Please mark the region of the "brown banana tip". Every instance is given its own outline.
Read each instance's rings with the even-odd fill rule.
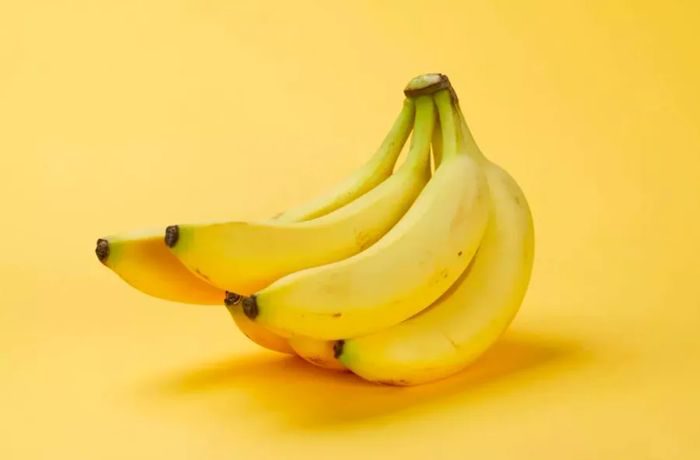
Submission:
[[[179,228],[176,224],[166,227],[164,240],[166,245],[171,248],[175,246],[179,239]]]
[[[450,89],[451,95],[455,96],[454,91],[448,78],[446,75],[439,73],[430,73],[418,76],[412,79],[408,84],[404,90],[404,94],[408,97],[412,98],[424,95],[429,95],[444,89]]]
[[[230,307],[236,305],[240,303],[242,299],[241,295],[233,292],[227,291],[226,292],[225,298],[224,300],[224,304],[228,307]]]
[[[253,295],[244,298],[242,302],[244,314],[250,319],[254,319],[258,316],[259,312],[257,301],[255,295]]]
[[[98,239],[96,244],[95,253],[97,257],[100,262],[105,263],[108,258],[110,253],[110,249],[108,240],[104,239]]]
[[[340,357],[342,355],[344,347],[345,341],[343,340],[338,340],[334,343],[333,348],[334,356],[336,359]]]

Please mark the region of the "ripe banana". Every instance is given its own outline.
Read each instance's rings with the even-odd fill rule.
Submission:
[[[491,216],[479,250],[471,264],[456,283],[431,307],[412,318],[397,325],[373,334],[336,343],[335,350],[340,362],[365,379],[389,384],[410,385],[431,381],[446,377],[464,368],[493,344],[507,327],[517,312],[527,289],[532,268],[534,251],[534,232],[531,214],[525,197],[518,185],[507,172],[485,158],[476,146],[458,107],[455,106],[461,134],[470,153],[480,164],[488,180],[492,203]]]
[[[209,284],[195,276],[168,251],[163,242],[162,230],[153,231],[130,232],[97,240],[96,254],[101,262],[116,273],[131,286],[144,293],[161,299],[191,304],[220,305],[225,295],[224,291]],[[284,353],[295,354],[285,339],[268,331],[242,314],[232,314],[233,319],[244,334],[259,345],[268,349]]]
[[[250,294],[267,286],[272,282],[292,272],[344,259],[369,247],[386,233],[405,214],[430,177],[430,143],[434,121],[434,104],[431,96],[421,96],[415,101],[416,111],[413,139],[405,163],[389,178],[352,202],[324,216],[298,223],[260,222],[232,222],[170,226],[167,231],[166,242],[174,254],[192,271],[214,285],[241,294]]]
[[[477,249],[487,223],[489,211],[489,193],[485,177],[478,165],[466,152],[458,150],[455,119],[450,105],[451,95],[448,89],[435,94],[443,136],[442,162],[413,205],[399,222],[381,239],[367,250],[342,261],[300,271],[284,277],[242,301],[247,316],[270,328],[316,339],[343,339],[372,333],[394,325],[419,312],[436,300],[463,272]]]
[[[164,245],[162,230],[154,231],[147,230],[121,234],[99,239],[95,251],[99,260],[134,288],[154,297],[183,303],[220,305],[225,296],[225,292],[191,273]],[[296,220],[300,221],[331,212],[365,193],[389,176],[413,125],[415,108],[413,100],[407,98],[391,129],[377,151],[366,164],[331,190],[307,203],[291,209],[274,218],[275,221],[289,222]],[[240,312],[230,308],[233,319],[245,335],[258,344],[269,349],[286,353],[294,353],[285,339],[257,324]]]
[[[120,234],[99,239],[95,251],[100,261],[133,287],[145,293],[162,299],[191,304],[203,304],[220,305],[224,294],[222,290],[214,287],[194,276],[168,251],[163,243],[162,230],[152,231],[147,230]]]

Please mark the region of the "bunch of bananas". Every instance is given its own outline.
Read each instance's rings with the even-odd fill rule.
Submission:
[[[464,368],[495,342],[516,315],[528,285],[533,261],[534,233],[529,205],[517,183],[506,172],[483,155],[469,132],[450,81],[442,74],[425,74],[410,80],[401,112],[377,152],[360,169],[322,196],[263,222],[236,221],[168,226],[166,230],[133,232],[97,240],[97,258],[136,289],[159,298],[194,304],[225,304],[241,331],[259,345],[279,352],[295,354],[316,365],[330,369],[349,370],[369,381],[408,386],[443,378]],[[412,130],[411,140],[405,161],[395,169],[395,164]]]

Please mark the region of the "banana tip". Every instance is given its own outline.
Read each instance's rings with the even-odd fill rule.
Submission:
[[[255,295],[251,295],[251,296],[244,298],[242,302],[244,314],[250,319],[254,319],[258,316],[259,312],[257,301]]]
[[[179,228],[176,224],[166,227],[164,240],[166,245],[171,248],[177,244],[179,237]]]
[[[95,253],[100,262],[105,263],[108,258],[110,253],[110,249],[108,240],[102,238],[97,240],[95,251]]]
[[[333,349],[334,357],[337,359],[342,355],[344,347],[345,341],[343,340],[337,340],[333,345]]]
[[[230,307],[236,305],[240,303],[242,299],[242,295],[232,292],[226,291],[226,295],[224,300],[224,304],[228,307]]]

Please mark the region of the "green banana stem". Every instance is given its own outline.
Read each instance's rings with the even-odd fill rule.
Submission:
[[[442,136],[438,113],[436,113],[435,118],[435,125],[433,130],[433,134],[431,142],[434,165],[435,170],[439,166],[442,160],[443,145],[442,144]]]
[[[459,136],[463,146],[467,153],[475,159],[481,162],[488,161],[476,143],[470,130],[465,120],[458,102],[454,102],[454,108],[455,116],[457,119],[457,124],[459,128]]]
[[[430,155],[429,156],[431,138],[432,138],[435,121],[435,105],[432,97],[428,95],[424,96],[420,96],[415,100],[416,112],[411,143],[405,162],[400,168],[399,171],[407,170],[420,172],[429,171]]]
[[[449,89],[445,89],[438,92],[433,96],[438,109],[442,136],[442,162],[458,154],[458,137],[457,122],[453,106],[453,100],[452,95]]]
[[[369,162],[374,164],[378,163],[380,165],[379,169],[383,171],[388,170],[393,170],[396,161],[411,131],[412,125],[414,121],[415,107],[414,101],[410,98],[406,98],[403,103],[403,107],[389,132],[387,134],[382,143],[374,155],[370,158]]]

